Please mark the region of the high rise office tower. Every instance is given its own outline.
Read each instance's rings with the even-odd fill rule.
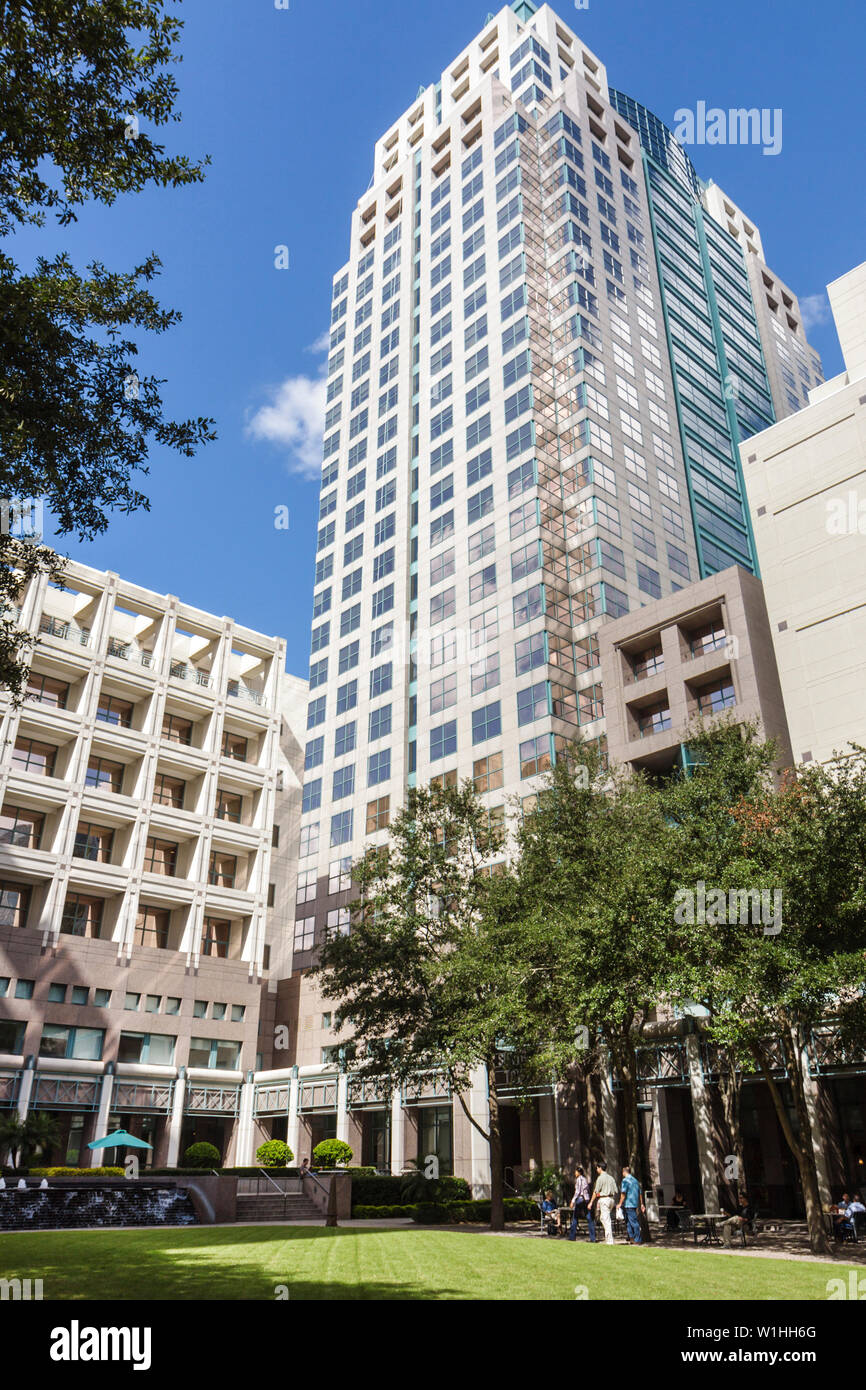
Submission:
[[[560,745],[576,737],[605,740],[597,635],[601,624],[734,564],[757,571],[738,453],[740,439],[775,420],[765,327],[754,306],[749,259],[761,259],[757,228],[706,190],[681,146],[654,115],[609,87],[604,66],[548,6],[517,3],[502,10],[376,144],[373,181],[352,216],[350,258],[334,279],[294,959],[296,971],[309,966],[325,933],[348,929],[349,866],[367,844],[379,842],[412,785],[471,778],[495,822],[512,794],[530,798]],[[297,982],[298,1060],[302,1067],[326,1066],[338,1042],[306,982]]]

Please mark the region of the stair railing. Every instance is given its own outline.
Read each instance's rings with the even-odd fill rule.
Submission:
[[[280,1188],[273,1180],[264,1168],[260,1168],[259,1170],[270,1184],[283,1199],[283,1218],[285,1222],[287,1215],[287,1207],[288,1193],[287,1189]]]

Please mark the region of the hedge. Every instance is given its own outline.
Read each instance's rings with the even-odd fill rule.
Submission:
[[[408,1218],[413,1217],[415,1210],[413,1205],[380,1206],[376,1205],[357,1205],[352,1207],[352,1218],[357,1219],[385,1219]]]
[[[27,1175],[34,1178],[69,1177],[125,1177],[125,1169],[120,1167],[102,1167],[90,1168],[68,1167],[35,1167],[27,1170],[20,1170],[12,1176],[19,1177]]]
[[[297,1177],[301,1170],[295,1165],[284,1167],[267,1169],[263,1164],[256,1166],[226,1167],[217,1168],[216,1172],[221,1176],[252,1177],[262,1177],[263,1166],[270,1177],[275,1175]],[[148,1175],[171,1176],[212,1176],[215,1170],[202,1168],[156,1168],[147,1170]],[[377,1170],[373,1167],[350,1168],[335,1170],[366,1179],[375,1178]],[[321,1172],[333,1172],[334,1170],[311,1169],[317,1175]],[[399,1183],[401,1179],[394,1179]]]
[[[353,1178],[352,1192],[353,1202],[366,1205],[395,1205],[401,1202],[404,1178],[400,1176],[380,1175],[365,1177],[359,1175]],[[439,1180],[439,1190],[445,1200],[459,1201],[471,1200],[472,1196],[468,1182],[464,1178],[444,1177]]]
[[[489,1224],[491,1217],[491,1201],[482,1199],[465,1202],[433,1203],[419,1203],[410,1212],[413,1221],[419,1224],[455,1224],[470,1223]],[[537,1215],[538,1209],[537,1204],[530,1200],[517,1198],[503,1200],[505,1221],[515,1221],[528,1219]]]

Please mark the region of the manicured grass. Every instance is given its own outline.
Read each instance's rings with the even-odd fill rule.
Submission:
[[[828,1278],[839,1276],[839,1265],[727,1256],[707,1251],[693,1252],[500,1237],[480,1233],[407,1228],[378,1229],[303,1227],[248,1227],[240,1228],[22,1233],[0,1236],[0,1277],[42,1278],[46,1300],[275,1300],[278,1286],[286,1286],[290,1300],[572,1300],[586,1296],[591,1300],[824,1300]]]

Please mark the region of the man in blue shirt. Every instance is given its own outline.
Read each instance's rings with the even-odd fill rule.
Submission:
[[[629,1166],[624,1166],[622,1171],[623,1175],[622,1180],[619,1207],[624,1207],[629,1239],[632,1243],[638,1244],[642,1243],[640,1224],[638,1216],[638,1208],[645,1213],[645,1207],[642,1200],[639,1182],[633,1175]]]

